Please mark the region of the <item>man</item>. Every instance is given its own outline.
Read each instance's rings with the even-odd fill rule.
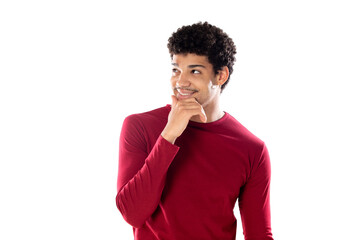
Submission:
[[[233,213],[234,204],[238,198],[245,240],[272,240],[270,217],[269,189],[270,183],[270,162],[268,152],[264,142],[251,133],[229,114],[221,110],[219,103],[221,92],[229,81],[235,59],[236,48],[231,38],[220,29],[207,23],[202,22],[177,29],[169,39],[168,46],[172,62],[172,73],[171,82],[173,89],[172,104],[147,112],[128,116],[124,121],[120,137],[119,168],[116,203],[125,220],[133,227],[135,240],[148,240],[152,239],[165,240],[235,239],[237,221]]]

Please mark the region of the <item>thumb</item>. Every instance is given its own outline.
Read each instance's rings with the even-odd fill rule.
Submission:
[[[207,117],[205,112],[203,108],[201,108],[201,112],[202,114],[201,113],[200,118],[205,124],[207,121]]]
[[[177,98],[173,95],[171,95],[172,101],[172,107],[174,107],[177,103],[178,102]]]

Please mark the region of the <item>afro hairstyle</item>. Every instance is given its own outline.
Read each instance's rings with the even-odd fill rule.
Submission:
[[[221,91],[223,90],[229,81],[231,73],[233,72],[233,66],[235,61],[236,47],[232,39],[221,29],[206,22],[199,22],[192,25],[188,25],[177,29],[168,40],[167,46],[171,57],[174,55],[192,53],[201,56],[206,56],[212,65],[215,74],[225,66],[227,66],[229,70],[229,78],[221,87]]]

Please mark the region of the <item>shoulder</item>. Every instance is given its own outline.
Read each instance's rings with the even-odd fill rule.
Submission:
[[[245,149],[249,157],[249,162],[253,169],[259,166],[265,166],[264,163],[269,163],[269,155],[267,147],[264,141],[257,136],[253,133],[237,120],[230,115],[228,125],[230,125],[232,129],[233,137],[237,143],[241,148]]]
[[[125,118],[124,123],[131,123],[134,125],[144,124],[146,125],[154,122],[167,120],[167,117],[171,109],[170,105],[166,105],[168,106],[161,107],[156,109],[141,113],[137,113],[133,114],[130,115]]]
[[[122,129],[125,131],[130,132],[131,135],[145,136],[150,136],[154,137],[160,134],[162,129],[163,129],[167,122],[168,115],[171,109],[171,105],[166,105],[168,106],[158,108],[153,110],[141,113],[137,113],[127,116],[124,120]]]
[[[257,136],[231,115],[229,114],[228,120],[226,125],[229,130],[233,136],[236,140],[241,142],[241,144],[245,145],[249,148],[253,149],[257,152],[262,151],[265,145],[264,141]]]

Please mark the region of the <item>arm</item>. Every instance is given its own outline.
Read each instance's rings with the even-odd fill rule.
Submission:
[[[146,149],[146,144],[141,124],[136,124],[136,119],[134,115],[125,119],[122,129],[120,139],[118,186],[118,193],[116,197],[116,203],[118,208],[127,222],[137,228],[141,227],[147,219],[151,216],[158,206],[165,183],[166,173],[179,148],[173,144],[178,136],[180,136],[185,129],[191,117],[195,115],[200,115],[204,122],[206,120],[206,116],[202,107],[195,99],[188,99],[179,101],[172,95],[172,108],[169,114],[167,123],[163,131],[148,155]]]
[[[149,155],[146,151],[146,144],[141,127],[134,116],[129,116],[124,121],[120,137],[119,154],[119,166],[117,188],[118,192],[116,198],[116,203],[125,220],[131,225],[137,228],[141,227],[144,223],[152,214],[158,206],[165,183],[165,179],[167,170],[176,154],[179,148],[165,140],[160,135]]]
[[[270,207],[270,185],[271,171],[270,160],[267,148],[264,144],[260,155],[258,159],[254,161],[249,178],[246,184],[242,187],[239,198],[239,208],[240,210],[245,240],[273,240],[271,230]]]

